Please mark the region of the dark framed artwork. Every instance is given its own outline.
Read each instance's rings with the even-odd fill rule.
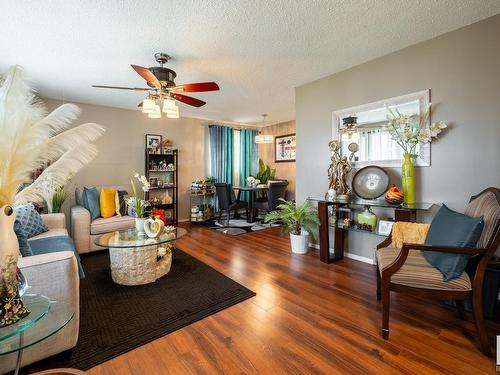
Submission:
[[[289,134],[275,137],[275,162],[296,162],[296,135],[294,132],[293,134]]]
[[[162,137],[161,135],[151,134],[146,134],[145,139],[146,148],[147,148],[149,153],[152,154],[161,153]]]

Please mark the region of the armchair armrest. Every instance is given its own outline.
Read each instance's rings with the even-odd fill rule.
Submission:
[[[65,229],[66,227],[66,222],[64,213],[54,213],[52,214],[42,214],[41,216],[43,220],[43,221],[47,226],[50,229]]]
[[[77,249],[80,253],[84,252],[88,252],[90,247],[90,234],[91,216],[89,211],[82,206],[73,206],[70,211],[71,223],[71,236],[75,243]]]
[[[382,272],[382,277],[389,277],[398,271],[404,264],[408,256],[410,250],[432,251],[454,253],[474,255],[481,255],[486,253],[486,249],[469,247],[440,246],[429,245],[423,244],[418,244],[404,243],[402,248],[397,258],[386,268]]]
[[[392,242],[392,233],[390,233],[388,237],[387,237],[380,243],[376,246],[377,251],[378,249],[388,247]]]

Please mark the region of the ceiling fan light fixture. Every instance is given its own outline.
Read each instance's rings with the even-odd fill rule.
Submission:
[[[156,110],[157,104],[156,106],[155,100],[151,99],[144,99],[142,103],[142,112],[145,113],[154,113]]]
[[[179,118],[179,107],[174,104],[174,108],[170,109],[167,111],[166,112],[167,118]]]
[[[168,98],[163,100],[163,112],[166,113],[170,112],[171,111],[175,111],[176,105],[175,100],[171,99],[172,98]]]
[[[160,118],[162,117],[161,112],[160,106],[155,104],[154,109],[154,110],[148,113],[148,117],[151,118]]]

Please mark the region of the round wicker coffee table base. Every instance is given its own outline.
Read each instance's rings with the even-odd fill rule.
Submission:
[[[124,248],[109,248],[111,274],[114,282],[121,285],[125,285],[129,286],[146,284],[154,282],[159,278],[165,275],[170,271],[172,260],[172,253],[170,252],[158,260],[158,245],[151,246]]]

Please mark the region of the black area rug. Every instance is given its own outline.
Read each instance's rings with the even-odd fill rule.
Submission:
[[[80,333],[77,345],[73,350],[37,363],[36,368],[70,367],[86,370],[121,354],[249,298],[255,296],[253,292],[191,256],[175,248],[173,255],[172,267],[169,273],[154,283],[140,286],[121,286],[112,282],[109,266],[109,256],[107,252],[82,256],[82,262],[87,278],[81,281],[80,304]]]

